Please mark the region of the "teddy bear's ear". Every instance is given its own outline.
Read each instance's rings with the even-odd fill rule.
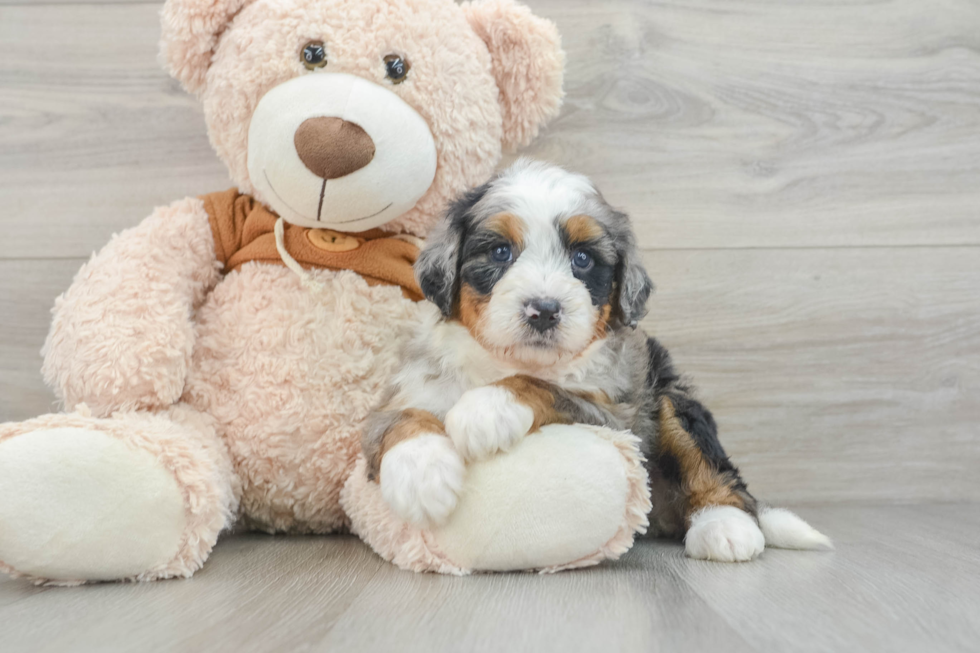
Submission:
[[[564,62],[564,57],[557,28],[552,22],[535,16],[527,7],[512,0],[479,0],[461,5],[471,26],[489,49],[503,112],[503,147],[509,151],[528,144],[537,134],[540,127],[557,115],[561,105]]]
[[[204,90],[205,78],[216,43],[229,22],[250,0],[167,0],[161,11],[162,34],[161,43],[161,58],[169,73],[180,82],[189,93],[199,94]]]

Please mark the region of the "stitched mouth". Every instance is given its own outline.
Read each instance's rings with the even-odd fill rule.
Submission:
[[[267,173],[265,169],[263,169],[263,175],[269,187],[272,192],[276,197],[281,202],[288,208],[295,213],[299,215],[303,215],[298,211],[297,211],[292,207],[278,194],[273,185],[269,179]]]
[[[280,196],[269,178],[265,169],[263,169],[263,175],[271,191],[279,201],[296,214],[305,217],[302,213],[298,211],[291,206]],[[393,200],[381,209],[369,215],[349,220],[333,222],[332,224],[344,224],[363,221],[378,216],[393,205]],[[316,219],[318,223],[321,216],[325,192],[326,180],[324,180],[321,188]]]
[[[394,202],[390,202],[385,207],[376,212],[372,214],[351,220],[334,222],[334,224],[344,224],[353,222],[357,222],[368,219],[372,218],[382,213],[392,206]]]

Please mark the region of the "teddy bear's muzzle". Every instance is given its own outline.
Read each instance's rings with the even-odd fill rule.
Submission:
[[[400,89],[342,72],[316,72],[289,79],[269,89],[257,104],[249,124],[247,162],[253,195],[291,225],[353,233],[379,227],[412,208],[431,186],[438,166],[435,140],[427,122],[399,93],[411,97],[411,88]]]
[[[298,156],[306,167],[317,176],[327,180],[343,177],[364,167],[373,159],[376,151],[374,142],[370,136],[361,126],[338,117],[315,117],[305,120],[297,129],[294,136],[294,143]]]

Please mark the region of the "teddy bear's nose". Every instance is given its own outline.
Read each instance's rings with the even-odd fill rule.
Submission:
[[[294,144],[299,157],[305,166],[316,175],[326,180],[340,178],[364,167],[372,160],[375,153],[375,143],[363,128],[356,124],[337,117],[314,117],[306,120],[298,127],[294,135]]]

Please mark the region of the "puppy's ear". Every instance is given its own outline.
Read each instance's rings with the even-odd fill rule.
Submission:
[[[623,326],[634,327],[647,314],[646,304],[654,287],[644,267],[632,230],[628,228],[629,220],[625,214],[620,213],[616,216],[620,222],[628,227],[617,240],[617,247],[619,259],[616,272],[616,280],[615,315]]]
[[[219,38],[232,19],[250,0],[167,0],[161,11],[162,35],[160,46],[160,57],[169,73],[180,82],[188,92],[198,95],[204,90],[206,73],[211,63],[212,54]]]
[[[485,43],[490,53],[503,115],[503,148],[509,152],[530,143],[543,125],[558,114],[563,98],[563,79],[565,58],[556,26],[550,21],[535,16],[529,8],[513,0],[478,0],[461,5],[472,28]]]
[[[458,278],[460,266],[460,255],[471,208],[487,193],[489,183],[469,191],[452,203],[443,218],[429,234],[426,244],[414,266],[416,278],[425,297],[438,306],[444,317],[451,317],[458,288]]]

